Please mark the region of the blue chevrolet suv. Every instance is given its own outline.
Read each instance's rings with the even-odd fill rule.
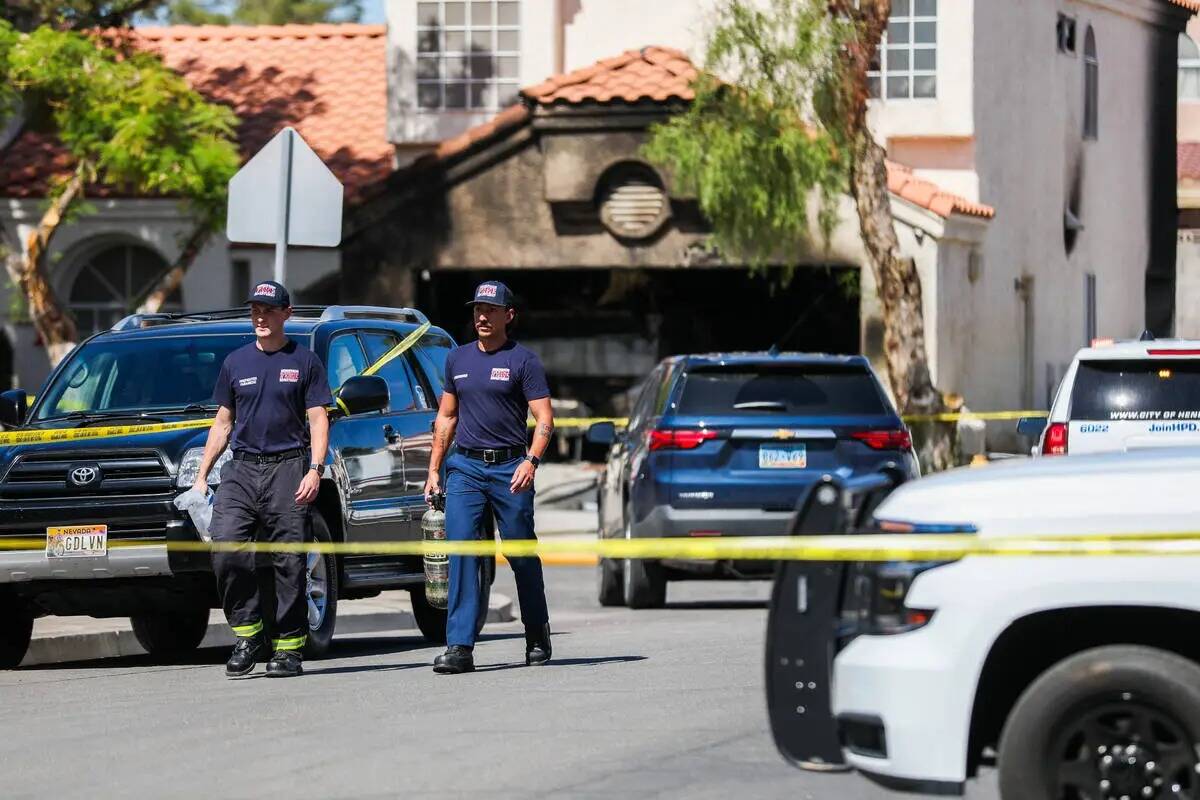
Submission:
[[[599,531],[601,538],[632,538],[784,535],[806,489],[824,474],[847,476],[891,466],[914,478],[920,473],[910,436],[865,357],[782,353],[732,353],[677,356],[663,360],[647,378],[633,406],[626,430],[618,433],[611,423],[594,424],[588,431],[589,441],[611,444],[599,500]],[[599,602],[605,606],[658,607],[665,602],[667,580],[689,578],[767,578],[774,572],[771,562],[715,562],[600,559]]]

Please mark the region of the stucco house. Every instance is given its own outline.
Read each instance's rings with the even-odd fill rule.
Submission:
[[[289,25],[256,27],[188,26],[137,29],[141,45],[156,52],[209,99],[231,106],[241,121],[236,136],[244,159],[252,155],[284,126],[293,125],[343,182],[349,208],[359,201],[364,190],[392,172],[394,151],[386,136],[386,27],[381,25]],[[91,187],[86,194],[94,211],[63,227],[53,240],[49,259],[51,280],[60,299],[73,312],[82,337],[107,326],[124,316],[174,261],[193,224],[174,200],[126,197],[105,187]],[[9,130],[0,134],[0,224],[8,228],[9,239],[23,242],[40,217],[50,182],[71,169],[67,155],[51,136]],[[269,247],[236,245],[217,235],[197,258],[171,306],[199,310],[241,304],[253,283],[272,276],[273,252]],[[6,347],[0,346],[0,382],[35,390],[48,371],[47,359],[30,326],[9,315],[3,328]],[[289,281],[297,299],[310,302],[338,299],[341,255],[337,249],[295,248],[289,257]],[[12,309],[6,281],[0,309]]]

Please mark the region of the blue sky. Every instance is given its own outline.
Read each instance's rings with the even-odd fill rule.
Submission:
[[[381,24],[385,22],[384,0],[364,0],[363,5],[364,14],[361,22],[369,24]]]

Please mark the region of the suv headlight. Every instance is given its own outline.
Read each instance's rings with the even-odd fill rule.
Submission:
[[[934,615],[934,610],[910,608],[904,602],[916,577],[922,572],[951,562],[939,561],[923,562],[856,562],[848,566],[842,606],[842,622],[846,629],[856,634],[887,635],[911,631],[926,625]]]
[[[177,487],[184,488],[191,488],[195,483],[204,451],[203,447],[188,449],[182,457],[176,483]],[[220,483],[222,467],[232,459],[232,451],[227,449],[215,462],[207,477],[207,484],[214,486]]]

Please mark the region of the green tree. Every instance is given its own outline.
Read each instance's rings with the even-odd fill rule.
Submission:
[[[13,279],[26,296],[31,319],[46,346],[53,365],[76,343],[77,333],[73,321],[60,304],[46,276],[46,255],[51,241],[63,223],[81,211],[87,186],[102,184],[135,194],[179,199],[197,224],[184,246],[181,260],[193,258],[207,239],[223,222],[226,186],[240,162],[234,140],[235,117],[229,109],[209,102],[155,56],[132,48],[118,50],[95,36],[43,26],[25,34],[0,20],[0,72],[4,103],[20,102],[30,120],[54,133],[74,159],[74,171],[55,186],[35,232],[30,235],[20,259],[8,259]]]
[[[5,4],[0,11],[0,18],[9,22],[18,31],[29,32],[43,25],[48,25],[58,29],[86,30],[104,28],[116,28],[128,26],[135,16],[150,12],[163,4],[165,0],[5,0]]]
[[[835,223],[838,199],[848,192],[855,202],[861,235],[880,296],[884,327],[884,349],[889,383],[902,413],[926,415],[944,411],[944,403],[931,378],[926,350],[920,279],[913,259],[902,256],[891,216],[884,149],[875,141],[867,124],[867,73],[890,15],[890,0],[772,0],[766,5],[748,0],[724,0],[716,10],[707,42],[704,67],[694,84],[696,97],[687,109],[652,129],[646,152],[652,160],[668,168],[682,188],[693,191],[712,226],[712,241],[724,255],[748,262],[754,270],[778,264],[789,274],[813,247],[814,232],[827,243]],[[952,464],[953,427],[942,422],[914,426],[926,465],[938,469]]]
[[[363,10],[361,0],[171,0],[165,11],[165,20],[172,24],[222,24],[273,25],[293,23],[304,24],[331,22],[355,22],[361,19]]]

